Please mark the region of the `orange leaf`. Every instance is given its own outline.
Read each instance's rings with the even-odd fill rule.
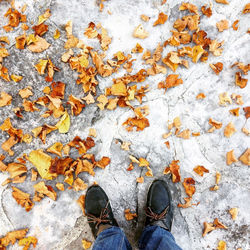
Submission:
[[[48,25],[46,25],[43,23],[40,24],[32,27],[32,29],[35,31],[35,35],[42,36],[48,31]]]
[[[84,181],[79,178],[78,178],[74,181],[73,186],[74,190],[77,191],[84,190],[89,186],[85,183],[84,182]]]
[[[229,110],[230,113],[235,116],[239,116],[239,112],[240,108],[235,108],[237,109],[233,109]]]
[[[62,183],[56,183],[56,185],[54,186],[56,186],[58,190],[63,191],[64,191],[64,184]]]
[[[53,36],[55,40],[60,38],[60,32],[57,28],[54,33],[54,36]]]
[[[127,129],[129,132],[133,130],[133,127],[136,127],[136,131],[141,131],[145,129],[147,127],[149,127],[149,123],[148,119],[144,117],[142,118],[132,117],[134,118],[128,118],[123,124],[123,125],[127,125],[128,126]]]
[[[136,182],[141,183],[145,182],[144,181],[144,177],[142,176],[137,178],[136,177]]]
[[[179,10],[183,11],[184,10],[189,10],[191,13],[198,14],[198,9],[196,5],[189,3],[182,2],[181,7],[180,5]]]
[[[89,249],[91,246],[92,244],[93,243],[84,239],[82,241],[82,245],[84,249]]]
[[[136,45],[131,51],[131,53],[142,53],[144,49],[143,48],[139,43],[136,43]]]
[[[243,14],[245,14],[250,13],[250,3],[249,3],[247,4],[246,4],[243,10]]]
[[[125,209],[124,214],[127,221],[128,221],[132,220],[137,217],[137,214],[135,213],[133,213],[129,210],[131,209]]]
[[[1,146],[4,151],[8,152],[11,157],[12,155],[13,157],[14,153],[11,149],[14,145],[18,143],[18,140],[14,137],[16,136],[10,136],[9,139],[8,139],[4,142],[2,144],[2,146]]]
[[[25,237],[28,231],[28,229],[20,229],[22,230],[18,230],[12,231],[7,233],[4,237],[0,238],[0,247],[1,245],[5,247],[6,247],[11,243],[13,246],[17,240],[20,240]],[[5,248],[2,249],[5,250]]]
[[[165,88],[166,91],[168,88],[175,87],[181,84],[183,84],[183,80],[182,79],[178,79],[179,75],[177,74],[172,74],[168,75],[165,81],[165,84],[164,82],[160,82],[158,85],[158,88]]]
[[[196,97],[196,99],[203,99],[207,96],[203,93],[199,93]]]
[[[220,129],[222,127],[222,123],[215,120],[211,118],[209,120],[209,124],[213,127],[215,127],[215,129]]]
[[[230,3],[226,0],[214,0],[218,3],[224,4],[228,4]]]
[[[79,160],[77,164],[76,171],[75,169],[75,173],[76,177],[79,173],[83,172],[87,172],[91,175],[94,176],[95,174],[94,169],[93,171],[94,167],[94,164],[90,162],[87,160]]]
[[[206,173],[210,173],[208,172],[210,171],[203,166],[199,165],[197,166],[193,169],[198,175],[203,176],[205,172]]]
[[[64,99],[65,85],[64,83],[60,82],[53,82],[51,85],[51,90],[50,95],[53,99],[54,98]]]
[[[65,175],[65,172],[66,170],[73,161],[74,160],[68,157],[63,158],[59,158],[58,160],[57,156],[55,159],[53,159],[51,164],[49,168],[49,173],[52,174]],[[61,145],[60,146],[61,148]]]
[[[6,171],[10,173],[10,177],[13,178],[14,178],[21,175],[25,174],[27,171],[27,167],[24,165],[19,163],[11,162],[13,163],[9,163],[7,168]]]
[[[250,164],[250,148],[249,148],[240,156],[239,160],[244,164],[249,166]]]
[[[207,5],[201,7],[201,9],[202,13],[208,17],[208,18],[211,17],[212,13],[212,11],[211,4],[207,9],[206,6]]]
[[[219,241],[218,245],[217,250],[226,250],[227,249],[226,244],[226,242],[221,240],[222,241]]]
[[[103,156],[101,160],[95,163],[96,166],[101,168],[104,169],[110,162],[110,158],[108,157]]]
[[[195,180],[193,178],[189,177],[190,178],[185,178],[183,184],[184,187],[187,195],[190,197],[192,197],[196,190],[195,185],[194,187],[195,183]]]
[[[125,83],[124,83],[121,81],[117,82],[119,83],[114,83],[111,87],[111,93],[112,95],[121,96],[126,96],[127,94],[127,89]]]
[[[181,132],[175,135],[177,136],[177,137],[185,139],[189,139],[190,137],[190,131],[191,130],[187,129],[185,130],[184,130]]]
[[[185,208],[191,207],[193,205],[191,203],[192,197],[186,197],[185,199],[184,197],[185,203],[186,204],[180,204],[179,202],[178,207]]]
[[[228,138],[232,136],[236,131],[234,124],[231,122],[225,127],[224,132],[224,136]]]
[[[70,104],[71,106],[71,111],[72,115],[75,115],[76,116],[80,114],[82,110],[85,106],[85,104],[83,104],[83,101],[79,99],[72,95],[70,95],[68,100],[67,104]]]
[[[29,44],[28,48],[31,52],[38,53],[42,52],[50,47],[50,45],[46,40],[42,38],[37,35],[36,37],[36,41],[30,45]]]
[[[227,20],[222,20],[218,22],[217,21],[216,26],[219,32],[221,32],[227,29],[229,29],[229,25]]]
[[[9,38],[6,36],[1,36],[0,38],[0,42],[4,42],[8,44],[9,46],[10,43]],[[0,51],[2,49],[1,47]],[[0,52],[0,54],[1,54],[1,53]]]
[[[0,107],[6,106],[11,104],[12,98],[12,96],[4,92],[1,92],[0,103]]]
[[[14,199],[15,199],[17,203],[23,207],[24,207],[27,212],[31,210],[34,205],[34,204],[30,199],[30,194],[26,193],[15,187],[12,187],[12,195]]]
[[[167,21],[168,17],[167,14],[166,16],[163,12],[160,12],[158,16],[158,19],[154,22],[153,26],[154,26],[158,25],[163,24]]]
[[[239,26],[236,25],[239,23],[239,20],[235,20],[233,24],[232,23],[233,30],[236,30],[237,31],[239,27]]]
[[[245,79],[241,77],[241,72],[236,72],[235,75],[235,84],[241,88],[245,88],[247,84],[248,80],[249,79]]]
[[[81,209],[84,215],[85,215],[85,195],[81,195],[78,199],[77,202]]]
[[[145,159],[143,158],[139,158],[139,167],[148,167],[149,166],[149,162]]]
[[[234,154],[234,150],[230,150],[232,151],[227,152],[226,157],[226,161],[227,165],[231,165],[233,162],[237,162],[238,161]]]
[[[26,35],[25,34],[20,36],[19,36],[15,38],[16,42],[16,48],[21,50],[24,49],[26,42]]]
[[[45,185],[44,181],[42,181],[34,185],[34,187],[35,191],[36,191],[41,194],[48,196],[50,198],[55,201],[57,196],[56,192],[55,192],[51,186],[47,185]]]
[[[29,97],[30,96],[34,95],[33,94],[31,90],[32,90],[32,87],[29,86],[23,89],[19,90],[19,95],[22,96],[20,97],[24,99]]]
[[[149,17],[146,15],[142,14],[141,16],[140,14],[140,18],[145,22],[148,22],[150,18],[151,17]]]
[[[203,223],[204,225],[203,234],[202,235],[203,237],[208,233],[216,229],[213,224],[214,223],[209,223],[205,222]]]
[[[179,182],[181,178],[180,175],[180,169],[179,171],[180,166],[178,165],[179,161],[180,160],[174,160],[168,165],[170,166],[166,167],[163,173],[163,174],[167,174],[171,172],[172,176],[172,180],[174,184],[175,183]]]
[[[231,215],[233,220],[236,220],[238,213],[238,208],[231,208],[229,211],[229,212]]]
[[[243,110],[244,110],[246,119],[248,119],[250,116],[250,106],[246,107],[244,107]]]
[[[217,75],[223,70],[223,63],[219,62],[215,64],[209,64],[209,65],[212,69]]]
[[[218,220],[218,218],[215,218],[213,223],[216,229],[218,228],[223,229],[229,229],[227,227]]]
[[[23,250],[28,250],[31,244],[32,244],[35,249],[38,240],[37,239],[37,238],[30,236],[26,238],[23,238],[18,242],[19,246],[24,246]]]

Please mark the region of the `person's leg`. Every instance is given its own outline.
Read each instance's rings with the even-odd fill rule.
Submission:
[[[132,250],[132,249],[123,231],[118,227],[114,226],[107,229],[106,229],[99,234],[95,241],[93,248],[93,250],[109,250],[113,249],[118,250]]]
[[[123,250],[128,250],[132,249],[123,231],[119,227],[114,217],[110,204],[109,200],[106,194],[102,188],[97,185],[92,185],[87,191],[85,199],[85,212],[87,216],[88,222],[93,234],[96,239],[93,249],[96,250],[108,250],[112,249]]]
[[[160,249],[169,250],[181,250],[181,248],[177,245],[173,236],[169,231],[159,226],[148,226],[144,228],[139,244],[139,249],[152,250],[157,250],[155,249],[162,250]]]
[[[181,248],[177,245],[173,236],[170,232],[171,230],[173,218],[173,211],[172,200],[170,191],[166,182],[162,180],[155,180],[151,185],[147,197],[147,201],[146,218],[145,227],[139,242],[139,248],[147,250],[180,250]]]

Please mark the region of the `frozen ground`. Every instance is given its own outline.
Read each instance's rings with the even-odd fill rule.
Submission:
[[[120,225],[125,231],[130,241],[136,250],[136,244],[143,227],[144,217],[143,212],[147,190],[152,180],[162,176],[163,169],[173,160],[180,160],[181,178],[192,177],[196,180],[196,192],[193,197],[193,203],[201,202],[198,206],[185,209],[176,208],[173,228],[172,232],[180,246],[185,250],[215,249],[220,239],[226,241],[229,249],[249,249],[250,226],[249,204],[250,196],[249,167],[238,162],[230,166],[226,165],[225,157],[227,152],[233,149],[238,158],[250,145],[250,139],[240,131],[246,122],[242,108],[238,118],[229,114],[229,109],[236,108],[235,104],[224,107],[219,105],[219,94],[223,92],[241,94],[245,103],[244,106],[249,106],[249,85],[242,90],[233,83],[235,70],[229,67],[237,61],[249,64],[249,35],[246,31],[249,27],[249,15],[241,15],[243,8],[248,1],[229,0],[230,5],[214,4],[212,18],[201,17],[200,27],[206,31],[211,39],[225,40],[223,55],[219,57],[209,56],[207,63],[190,64],[190,68],[176,70],[183,80],[184,84],[165,92],[157,88],[158,83],[166,77],[161,74],[147,78],[146,83],[150,85],[150,90],[143,99],[143,105],[148,105],[150,112],[148,118],[151,126],[140,132],[127,132],[121,124],[133,113],[127,109],[118,108],[114,111],[100,111],[96,104],[89,105],[79,116],[73,118],[69,134],[50,133],[44,146],[38,138],[29,145],[23,143],[15,146],[15,157],[7,157],[5,162],[10,162],[24,153],[29,153],[32,149],[45,148],[58,141],[66,143],[78,135],[83,138],[87,137],[90,126],[97,130],[96,146],[91,150],[99,157],[105,155],[111,157],[111,164],[104,170],[97,169],[95,178],[84,173],[80,175],[90,186],[95,180],[104,188],[110,198],[115,215]],[[173,21],[183,14],[178,11],[180,0],[168,0],[162,7],[159,0],[112,0],[105,2],[103,13],[99,12],[94,0],[51,0],[37,1],[17,1],[17,6],[25,2],[29,5],[26,12],[29,21],[36,21],[38,16],[50,7],[53,16],[47,21],[50,30],[44,37],[53,45],[47,50],[35,56],[27,50],[21,51],[15,49],[15,36],[22,33],[21,28],[10,34],[12,44],[8,45],[11,56],[5,59],[5,65],[14,73],[26,76],[20,83],[0,81],[0,89],[11,94],[13,98],[12,105],[0,109],[0,124],[8,117],[12,118],[14,127],[21,128],[26,134],[33,128],[45,123],[45,119],[40,118],[40,113],[25,113],[24,120],[16,119],[11,109],[22,101],[17,91],[27,86],[32,86],[35,93],[32,100],[42,95],[43,88],[47,85],[42,77],[38,75],[33,66],[39,59],[48,56],[62,70],[55,75],[54,81],[66,82],[66,100],[68,95],[73,94],[79,98],[85,96],[75,81],[77,77],[69,67],[60,61],[60,57],[65,51],[63,47],[65,39],[64,26],[68,20],[73,20],[73,34],[88,44],[97,48],[98,41],[87,40],[83,33],[89,22],[101,23],[113,39],[107,54],[108,58],[118,51],[130,52],[137,42],[151,51],[159,44],[170,38]],[[76,201],[83,192],[68,190],[58,193],[58,198],[56,202],[46,198],[39,203],[28,213],[11,197],[11,185],[0,186],[0,236],[12,230],[26,227],[30,228],[29,235],[37,236],[39,242],[36,249],[82,249],[81,242],[83,238],[93,241],[89,227]],[[201,136],[186,140],[170,136],[170,149],[166,148],[162,134],[167,132],[167,120],[172,121],[176,116],[180,116],[183,128],[188,128],[192,131],[201,132]],[[131,172],[125,171],[129,164],[129,154],[148,159],[154,175],[153,179],[146,176],[144,184],[136,183],[136,178],[145,174],[143,169],[137,167]],[[132,37],[133,29],[142,22],[140,18],[141,13],[152,17],[144,26],[150,35],[147,39],[139,41]],[[203,221],[212,222],[214,218],[219,218],[221,222],[228,226],[228,230],[216,230],[202,238]],[[235,19],[240,19],[238,32],[231,28],[221,33],[217,32],[216,23],[223,19],[229,20],[230,28]],[[175,204],[179,203],[186,196],[181,183],[174,185],[169,181],[172,187]],[[237,131],[230,139],[223,136],[223,127],[231,121],[234,122]],[[152,27],[153,21],[157,19],[159,11],[163,11],[169,15],[169,20],[163,25]],[[222,129],[207,134],[209,127],[208,121],[211,117],[223,123]],[[124,217],[124,211],[127,207],[139,213],[138,220],[127,222]],[[222,61],[225,67],[219,76],[212,71],[208,64]],[[112,84],[112,76],[104,79],[99,76],[99,93]],[[211,192],[208,188],[214,185],[216,170],[222,174],[218,192]],[[204,165],[210,172],[201,177],[194,173],[193,168],[197,165]],[[1,2],[0,15],[0,27],[7,22],[3,16],[9,6]],[[239,216],[234,222],[227,210],[233,207],[239,207]],[[18,187],[27,192],[31,192],[33,183],[28,179]],[[121,150],[120,145],[123,140],[132,144],[129,152]],[[53,33],[57,27],[61,32],[61,38],[54,42]],[[141,68],[141,60],[137,60],[133,67],[135,73]],[[207,97],[203,100],[195,100],[196,95],[202,91]],[[0,132],[0,143],[7,139],[6,133]],[[6,179],[7,174],[0,173],[0,184]],[[205,1],[191,1],[200,8]],[[250,128],[249,120],[245,127]],[[109,9],[113,15],[106,14]],[[19,249],[16,245],[11,249]],[[47,123],[54,120],[46,119]],[[169,50],[169,45],[163,55]],[[126,73],[122,70],[119,75]]]

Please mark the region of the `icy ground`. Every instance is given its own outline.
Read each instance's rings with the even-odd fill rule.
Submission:
[[[236,62],[249,63],[249,35],[246,31],[249,27],[249,14],[242,16],[242,10],[248,1],[229,0],[229,5],[218,4],[213,0],[213,16],[209,18],[202,16],[200,27],[206,31],[211,39],[224,40],[224,51],[220,57],[209,56],[207,63],[190,63],[190,69],[181,68],[176,71],[183,80],[183,84],[166,92],[157,88],[158,83],[166,78],[161,74],[147,78],[146,83],[150,85],[150,90],[143,99],[143,105],[148,105],[150,113],[148,117],[151,126],[140,132],[127,132],[121,124],[134,113],[121,107],[113,111],[100,111],[96,104],[89,105],[79,116],[73,118],[69,134],[50,133],[44,146],[37,137],[29,146],[23,143],[15,146],[15,157],[7,157],[5,162],[10,162],[24,153],[28,153],[33,149],[46,148],[56,142],[66,143],[78,135],[82,138],[86,138],[90,127],[97,129],[96,145],[93,150],[97,157],[105,155],[111,157],[111,164],[104,170],[98,169],[94,178],[86,173],[81,173],[81,178],[90,185],[95,181],[105,189],[111,201],[115,216],[135,248],[144,224],[144,209],[146,193],[152,180],[161,176],[165,167],[173,160],[179,160],[182,180],[186,177],[193,177],[196,181],[196,192],[193,197],[193,203],[201,202],[198,206],[182,209],[176,208],[172,232],[178,244],[185,250],[216,249],[220,239],[226,241],[229,250],[238,248],[249,249],[250,226],[249,204],[250,196],[249,167],[238,162],[227,167],[225,157],[227,152],[233,149],[238,158],[250,145],[250,139],[240,131],[244,125],[248,128],[242,107],[238,118],[229,114],[229,110],[238,107],[235,103],[225,107],[219,105],[219,94],[224,92],[240,94],[245,102],[243,106],[249,106],[249,86],[241,90],[234,82],[235,69],[231,69],[231,65]],[[48,21],[50,31],[44,36],[53,46],[36,56],[27,50],[19,51],[15,49],[15,36],[22,33],[21,27],[11,34],[11,43],[8,47],[11,56],[5,59],[5,64],[11,71],[25,76],[25,80],[18,83],[0,81],[0,90],[10,93],[13,97],[13,105],[0,109],[0,124],[8,117],[12,118],[13,126],[22,129],[26,133],[45,122],[38,113],[25,113],[25,119],[21,121],[16,119],[11,109],[21,101],[18,90],[27,86],[32,86],[35,93],[32,100],[42,95],[42,91],[46,84],[43,77],[38,75],[32,66],[41,58],[50,57],[62,71],[55,74],[54,80],[66,83],[66,97],[71,94],[79,98],[85,96],[80,87],[75,82],[77,76],[68,66],[60,61],[61,56],[65,51],[63,47],[65,40],[64,24],[71,19],[73,23],[73,34],[95,48],[99,48],[98,40],[88,40],[83,34],[89,22],[101,23],[113,39],[107,54],[108,59],[119,50],[128,54],[138,41],[144,48],[153,51],[159,42],[162,43],[170,37],[173,21],[185,14],[178,11],[181,0],[168,0],[162,7],[159,0],[111,0],[104,3],[104,12],[99,12],[94,0],[76,0],[72,1],[58,0],[22,0],[18,1],[17,6],[28,3],[27,16],[29,21],[35,21],[47,8],[51,9],[52,15]],[[29,234],[38,237],[38,249],[82,249],[81,242],[83,238],[93,241],[90,229],[76,201],[83,192],[69,190],[58,192],[58,198],[55,202],[46,197],[28,213],[12,198],[10,185],[0,186],[0,236],[12,230],[29,227]],[[183,128],[188,128],[192,131],[201,132],[201,136],[185,140],[174,136],[169,138],[170,150],[166,146],[161,135],[167,132],[167,122],[179,115]],[[154,174],[153,178],[145,177],[145,182],[141,184],[136,182],[136,178],[145,174],[144,169],[137,167],[131,172],[127,171],[130,153],[136,157],[142,157],[148,160]],[[203,221],[211,222],[217,217],[229,230],[216,230],[202,238]],[[150,34],[147,39],[141,40],[132,37],[133,29],[141,23]],[[175,206],[186,196],[181,183],[172,185]],[[231,121],[234,123],[237,131],[230,139],[223,136],[224,126]],[[152,23],[156,20],[160,11],[164,11],[170,18],[164,25],[153,27]],[[103,93],[104,89],[112,83],[112,76],[107,78],[98,77],[99,83],[98,94]],[[126,222],[123,210],[128,208],[138,212],[138,220]],[[210,117],[223,123],[222,129],[207,133],[210,126],[208,122]],[[230,28],[221,33],[217,32],[216,23],[223,19],[229,20]],[[224,69],[219,75],[214,74],[209,64],[223,61]],[[197,165],[204,165],[210,172],[201,177],[192,170]],[[217,171],[222,173],[218,191],[213,192],[208,189],[215,184],[215,175]],[[9,6],[1,2],[0,15],[0,27],[8,21],[3,16]],[[31,192],[33,183],[28,179],[19,186],[26,192]],[[237,220],[233,221],[228,211],[232,206],[239,209]],[[142,61],[138,58],[133,67],[135,73],[142,68]],[[122,150],[120,146],[123,141],[132,143],[129,151]],[[240,19],[238,31],[234,31],[230,26],[236,19]],[[52,36],[56,28],[61,31],[61,38],[55,41]],[[141,13],[150,16],[150,22],[144,23],[140,18]],[[203,100],[196,100],[195,96],[202,91],[207,97]],[[209,1],[198,0],[191,2],[200,7]],[[0,136],[1,143],[9,137],[1,131]],[[0,184],[7,178],[7,174],[0,173]],[[164,57],[169,50],[176,49],[168,46],[163,53]],[[117,74],[122,75],[126,72],[122,70]],[[9,249],[20,249],[16,245]],[[1,28],[0,35],[4,34]]]

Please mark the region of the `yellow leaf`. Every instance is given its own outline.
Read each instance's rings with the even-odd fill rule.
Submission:
[[[61,133],[67,133],[69,131],[70,125],[70,117],[68,113],[66,112],[68,111],[66,111],[60,120],[55,126],[58,128],[60,134]]]
[[[133,33],[133,36],[137,38],[144,39],[148,37],[149,35],[149,34],[144,28],[142,24],[140,24],[140,25],[136,27]]]
[[[56,142],[56,143],[52,145],[52,146],[47,149],[47,153],[48,152],[56,154],[61,157],[62,156],[61,152],[63,148],[63,144],[59,142]]]
[[[219,241],[217,249],[220,250],[226,250],[226,242],[221,240],[222,241]]]
[[[89,249],[91,246],[92,244],[93,243],[84,239],[82,241],[82,245],[84,249]]]
[[[86,56],[82,55],[84,56],[79,57],[79,62],[82,68],[83,67],[85,68],[88,67],[89,63],[88,58],[87,60]]]
[[[201,45],[197,45],[193,47],[192,50],[192,61],[195,63],[197,63],[200,58],[204,52],[204,50],[202,46]]]
[[[116,83],[111,86],[111,94],[113,95],[120,96],[118,95],[125,96],[127,95],[127,89],[125,84],[124,83],[120,81],[119,83]]]
[[[38,25],[46,21],[51,15],[50,9],[47,9],[44,14],[40,15],[38,19]]]
[[[70,185],[71,186],[73,184],[74,178],[72,173],[67,176],[66,177],[64,180],[64,182]]]
[[[37,64],[34,66],[37,70],[40,75],[46,74],[45,73],[45,71],[47,66],[48,60],[46,60],[40,59],[38,64]]]
[[[56,174],[53,174],[49,173],[49,169],[51,165],[51,160],[52,160],[50,156],[46,154],[40,149],[38,150],[33,150],[29,155],[28,159],[37,169],[40,175],[43,179],[52,180],[55,176],[56,178]]]
[[[29,246],[32,244],[35,249],[38,240],[37,239],[37,238],[30,236],[26,238],[23,238],[18,242],[19,246],[24,246],[23,250],[24,249],[29,249]]]
[[[54,33],[54,38],[55,40],[59,38],[60,38],[60,32],[57,28]]]
[[[125,57],[123,53],[124,52],[118,51],[115,55],[114,53],[114,57],[116,57],[118,61],[121,61],[125,59]]]
[[[22,229],[20,230],[12,231],[7,233],[4,237],[0,238],[0,242],[1,246],[0,244],[1,248],[3,246],[2,250],[3,249],[6,249],[3,247],[7,246],[6,247],[11,243],[13,246],[17,240],[22,240],[20,239],[24,238],[27,233],[29,229]]]
[[[12,80],[16,82],[17,82],[21,81],[23,77],[21,76],[16,75],[12,74],[11,77]]]
[[[149,162],[145,159],[143,158],[139,158],[139,166],[141,167],[145,166],[148,167],[149,166]]]
[[[29,45],[36,42],[37,40],[34,34],[31,34],[26,37],[26,41],[27,45]]]

